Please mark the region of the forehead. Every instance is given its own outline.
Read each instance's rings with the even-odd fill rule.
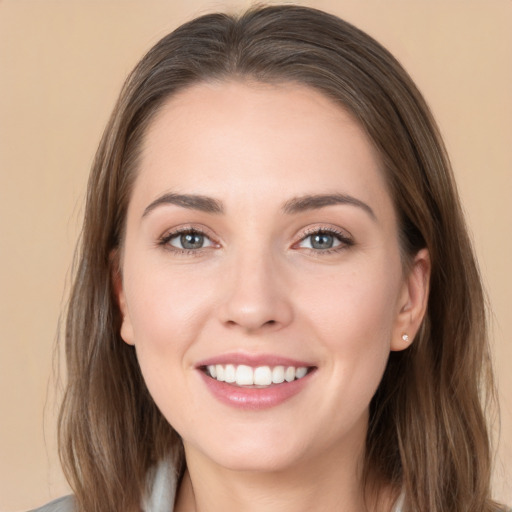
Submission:
[[[357,195],[363,200],[372,198],[372,202],[389,202],[389,195],[377,153],[363,130],[347,111],[328,97],[309,87],[292,83],[268,84],[229,81],[197,84],[184,90],[167,100],[150,124],[144,137],[138,174],[133,195],[144,195],[148,200],[166,191],[198,193],[226,199],[236,196],[241,200],[248,201],[262,198],[283,200],[288,196],[316,193],[342,192]]]

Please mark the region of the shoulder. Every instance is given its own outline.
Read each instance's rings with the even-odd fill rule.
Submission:
[[[74,501],[73,496],[66,496],[55,500],[39,508],[32,510],[28,512],[74,512]]]

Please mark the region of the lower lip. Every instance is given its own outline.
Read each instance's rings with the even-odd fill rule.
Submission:
[[[299,393],[307,384],[314,372],[310,372],[302,378],[290,382],[286,382],[269,386],[264,388],[242,387],[227,383],[218,381],[210,377],[199,369],[200,374],[208,388],[215,398],[221,402],[236,408],[247,410],[259,410],[274,407],[284,402]]]

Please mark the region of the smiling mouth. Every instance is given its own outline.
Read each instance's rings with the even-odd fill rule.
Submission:
[[[223,382],[237,386],[243,387],[264,388],[279,384],[288,383],[302,379],[316,368],[301,366],[300,367],[279,365],[275,366],[262,366],[252,367],[247,365],[223,364],[202,366],[201,369],[206,375],[219,382]]]

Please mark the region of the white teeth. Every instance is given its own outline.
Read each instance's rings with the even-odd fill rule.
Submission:
[[[307,368],[305,367],[298,367],[295,373],[297,379],[299,379],[303,377],[307,374]]]
[[[275,384],[279,384],[283,382],[284,382],[285,378],[284,367],[282,366],[277,366],[273,368],[272,373],[272,382]]]
[[[261,367],[257,367],[254,371],[254,384],[261,386],[267,386],[272,384],[272,372],[269,366],[263,366]]]
[[[230,383],[236,382],[235,381],[235,366],[230,364],[227,364],[225,368],[224,378],[225,382]]]
[[[254,377],[253,370],[251,367],[244,365],[239,365],[236,370],[236,382],[238,386],[247,385],[254,385]]]
[[[217,381],[230,383],[239,386],[269,386],[272,384],[280,384],[284,382],[291,382],[297,379],[301,379],[307,375],[308,371],[308,367],[278,366],[273,367],[267,366],[251,367],[247,365],[236,365],[232,364],[222,365],[218,364],[216,365],[208,365],[206,369],[208,374]]]
[[[285,372],[285,380],[288,382],[290,382],[294,380],[295,378],[295,368],[293,367],[288,367]]]
[[[221,382],[225,380],[224,376],[225,370],[224,372],[224,367],[221,365],[216,365],[216,379]]]

